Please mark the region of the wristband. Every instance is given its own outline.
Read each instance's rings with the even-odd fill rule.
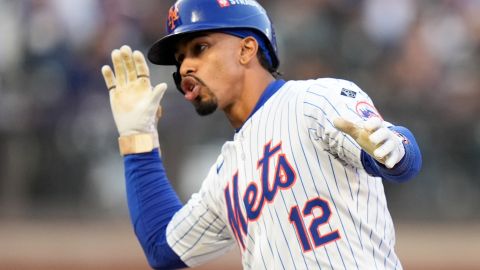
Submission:
[[[154,149],[159,147],[158,138],[154,134],[148,133],[143,134],[137,134],[126,136],[121,136],[118,138],[120,153],[123,156],[130,154],[133,154],[150,152]]]

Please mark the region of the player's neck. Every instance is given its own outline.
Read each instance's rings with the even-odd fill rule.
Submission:
[[[231,106],[225,109],[224,111],[226,115],[232,126],[236,129],[240,128],[248,118],[252,112],[260,98],[260,97],[269,84],[276,79],[268,72],[265,69],[261,68],[259,69],[247,69],[241,83],[243,87],[238,100]]]

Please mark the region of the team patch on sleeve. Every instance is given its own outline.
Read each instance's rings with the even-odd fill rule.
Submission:
[[[379,113],[374,106],[369,103],[365,101],[361,101],[356,104],[356,113],[364,119],[366,120],[367,119],[375,117],[379,118],[383,120],[383,119]]]
[[[354,91],[349,89],[343,88],[342,87],[340,95],[341,94],[343,96],[349,97],[351,98],[355,98],[357,94],[358,93]]]

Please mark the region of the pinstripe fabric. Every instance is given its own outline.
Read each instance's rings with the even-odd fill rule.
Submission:
[[[258,110],[254,113],[234,136],[233,141],[226,142],[223,146],[217,162],[213,165],[200,190],[174,217],[167,228],[167,242],[188,266],[195,266],[222,254],[236,243],[240,247],[244,269],[402,269],[394,250],[395,240],[393,223],[388,209],[381,179],[367,175],[361,164],[359,147],[355,141],[341,133],[334,136],[333,118],[339,116],[355,121],[362,119],[355,107],[358,102],[372,102],[367,95],[351,82],[333,79],[320,79],[305,81],[289,81]],[[291,214],[297,206],[301,212],[302,222],[311,250],[304,251],[299,233]],[[338,232],[339,237],[320,245],[314,244],[314,234],[324,237]],[[308,215],[304,207],[312,201],[322,201],[325,208],[316,208]],[[312,231],[312,225],[326,215],[328,208],[332,214]],[[340,95],[343,88],[356,92],[356,97]],[[246,227],[242,226],[242,216]]]

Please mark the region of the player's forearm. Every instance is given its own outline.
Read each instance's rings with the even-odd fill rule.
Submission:
[[[403,145],[405,149],[405,155],[393,168],[389,169],[380,163],[362,149],[361,157],[362,163],[366,171],[371,175],[382,177],[384,179],[396,182],[404,182],[412,178],[418,174],[422,165],[422,158],[420,150],[414,136],[406,127],[395,126],[390,128],[404,136],[406,140],[404,140]]]
[[[181,268],[186,266],[169,246],[166,240],[166,228],[173,215],[183,206],[168,180],[157,148],[153,151],[147,153],[128,155],[124,157],[127,198],[131,221],[138,239],[146,255],[150,265],[156,269],[162,269]]]

